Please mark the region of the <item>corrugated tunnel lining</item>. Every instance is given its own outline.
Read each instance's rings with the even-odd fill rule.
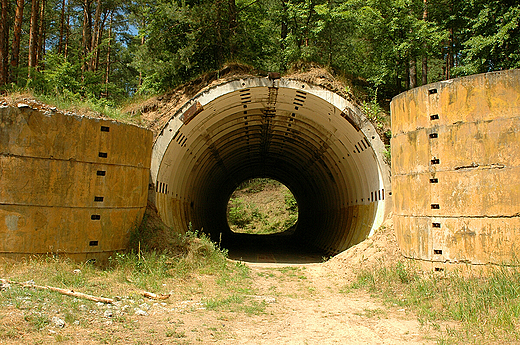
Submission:
[[[155,201],[161,217],[166,224],[182,231],[191,223],[192,229],[201,229],[216,239],[231,233],[227,224],[226,209],[229,197],[241,182],[254,177],[267,177],[280,181],[290,189],[298,202],[299,217],[294,236],[331,253],[337,253],[365,239],[382,221],[385,211],[385,199],[390,187],[380,152],[384,146],[373,127],[352,104],[328,90],[293,80],[267,80],[260,77],[229,82],[199,94],[174,115],[156,140],[152,161],[152,179],[155,186]]]

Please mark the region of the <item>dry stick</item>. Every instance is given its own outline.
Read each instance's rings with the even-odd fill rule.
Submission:
[[[25,288],[33,288],[43,290],[49,290],[73,297],[90,300],[95,302],[99,302],[108,304],[112,304],[116,301],[114,299],[95,296],[82,293],[71,290],[63,289],[55,287],[49,286],[39,286],[39,285],[15,282],[3,279],[0,279],[0,282],[4,284],[7,283],[13,284],[17,284]],[[144,297],[157,300],[164,300],[169,298],[171,294],[156,294],[149,292],[144,291],[140,294],[144,296]]]
[[[169,298],[171,294],[156,294],[149,292],[143,291],[145,292],[141,292],[141,296],[142,295],[147,298],[151,299],[160,300],[164,300]]]
[[[50,286],[43,286],[32,284],[22,283],[18,282],[6,281],[12,284],[17,284],[25,288],[33,288],[41,290],[49,290],[53,291],[58,292],[65,295],[78,298],[109,304],[113,304],[115,302],[113,299],[95,296],[69,290]]]

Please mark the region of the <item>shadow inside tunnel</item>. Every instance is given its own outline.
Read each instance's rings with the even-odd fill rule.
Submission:
[[[293,235],[276,234],[272,235],[256,235],[235,233],[222,240],[221,247],[228,250],[228,256],[230,259],[252,263],[269,263],[292,264],[300,264],[319,263],[324,261],[324,258],[328,258],[327,253],[302,241],[297,237]]]

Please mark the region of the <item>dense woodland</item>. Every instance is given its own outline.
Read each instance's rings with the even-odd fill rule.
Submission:
[[[388,97],[407,89],[427,83],[469,74],[520,67],[520,5],[516,0],[112,0],[1,0],[0,31],[0,89],[9,90],[27,88],[43,94],[109,100],[116,102],[137,94],[151,94],[165,91],[208,71],[215,70],[227,63],[236,62],[250,65],[260,70],[285,72],[295,64],[312,62],[326,67],[338,74],[365,80],[371,88]]]

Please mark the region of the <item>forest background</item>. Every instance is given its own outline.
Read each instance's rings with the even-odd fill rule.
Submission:
[[[75,99],[88,99],[110,105],[117,105],[134,96],[161,93],[209,71],[216,70],[229,63],[248,64],[261,71],[285,72],[296,65],[315,63],[326,67],[335,74],[363,82],[372,100],[389,99],[402,91],[427,83],[476,73],[520,67],[520,4],[515,0],[212,0],[0,0],[0,92],[28,89],[38,94]]]

